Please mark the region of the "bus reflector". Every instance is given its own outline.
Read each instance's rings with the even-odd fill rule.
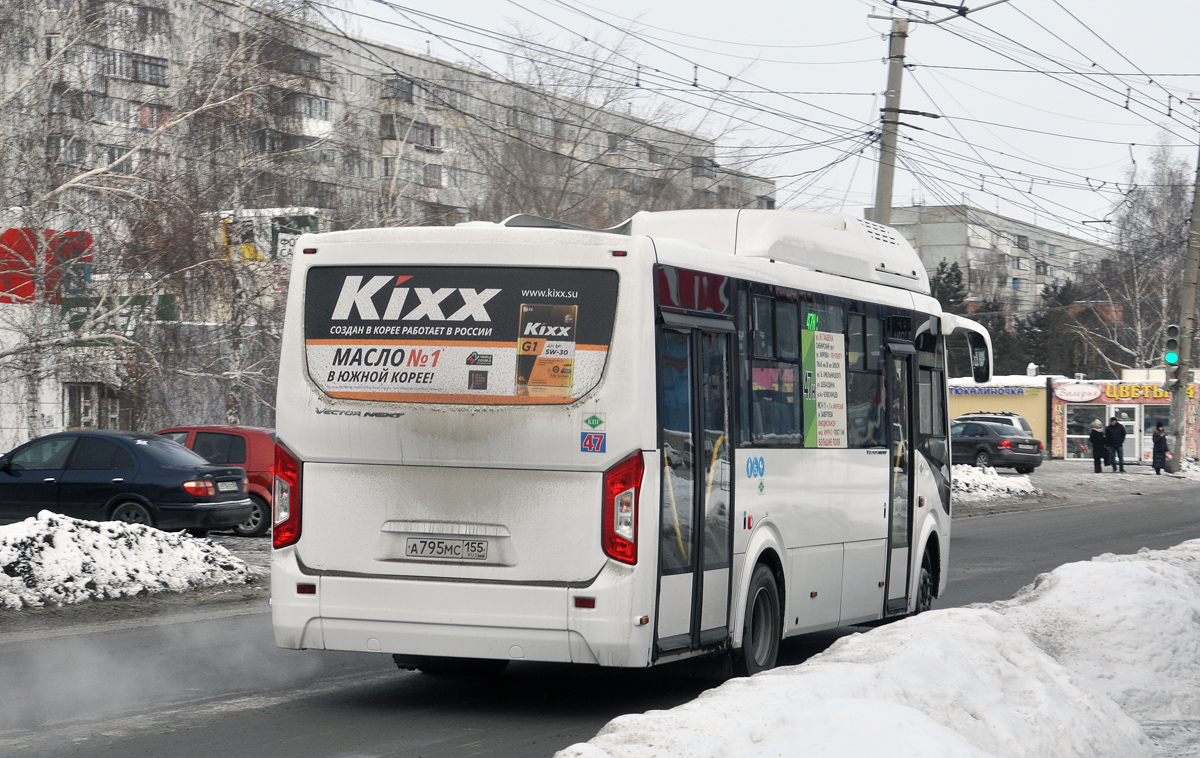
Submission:
[[[596,604],[595,598],[591,597],[574,597],[574,604],[576,608],[594,609]]]
[[[301,463],[277,442],[275,449],[274,478],[273,547],[277,549],[294,544],[299,540],[301,529]]]
[[[301,594],[316,595],[316,585],[311,583],[297,583],[297,593]]]
[[[604,474],[602,516],[602,548],[608,557],[627,564],[637,564],[637,508],[644,469],[642,454],[639,450],[619,463]]]

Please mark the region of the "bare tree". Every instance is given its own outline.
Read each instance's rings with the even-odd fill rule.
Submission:
[[[265,183],[239,155],[255,137],[264,135],[238,113],[272,91],[273,80],[293,75],[292,60],[280,52],[280,27],[266,11],[288,11],[285,0],[257,7],[181,4],[172,8],[60,0],[54,4],[0,4],[0,69],[5,93],[0,101],[0,254],[5,268],[0,284],[0,369],[13,400],[24,406],[23,436],[36,436],[50,422],[44,408],[61,406],[61,399],[45,395],[44,378],[134,387],[149,374],[175,371],[140,325],[184,315],[201,322],[222,321],[231,348],[219,374],[229,379],[228,418],[236,421],[245,376],[274,375],[270,366],[246,370],[261,360],[241,358],[248,333],[272,319],[256,314],[267,306],[261,267],[234,268],[226,247],[213,243],[218,211],[231,199],[235,206],[247,182]],[[312,149],[312,144],[279,145],[291,150]],[[192,146],[208,145],[207,155]]]
[[[650,96],[627,71],[631,53],[629,37],[577,44],[566,54],[535,34],[517,28],[506,56],[506,81],[496,82],[471,104],[472,112],[460,121],[464,137],[462,147],[479,171],[478,187],[469,201],[473,216],[495,221],[520,211],[592,227],[612,226],[638,210],[659,210],[698,207],[740,207],[745,198],[730,192],[735,183],[723,174],[725,195],[717,193],[718,169],[710,144],[687,132],[660,126],[681,121],[681,113]]]
[[[1148,170],[1130,169],[1128,182],[1135,186],[1114,214],[1115,246],[1122,254],[1103,260],[1079,282],[1087,294],[1072,306],[1071,327],[1096,351],[1114,375],[1122,368],[1146,368],[1160,366],[1163,328],[1178,319],[1181,278],[1186,247],[1191,198],[1191,171],[1165,144],[1154,153]]]

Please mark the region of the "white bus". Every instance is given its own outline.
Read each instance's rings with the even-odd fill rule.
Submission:
[[[512,659],[643,667],[692,656],[729,653],[747,674],[773,667],[782,637],[920,612],[945,588],[951,530],[945,336],[966,332],[976,381],[991,378],[990,340],[982,326],[941,311],[914,250],[891,229],[845,215],[777,211],[701,210],[638,214],[621,227],[600,233],[525,216],[447,228],[399,228],[306,235],[298,240],[283,336],[278,390],[271,603],[279,647],[391,653],[403,668],[499,668]]]

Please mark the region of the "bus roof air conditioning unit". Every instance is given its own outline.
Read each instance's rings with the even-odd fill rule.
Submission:
[[[909,243],[893,229],[846,214],[761,210],[687,210],[637,214],[629,221],[629,234],[657,237],[672,237],[691,241],[717,251],[784,262],[835,275],[897,287],[925,294],[929,294],[928,276],[918,256]]]

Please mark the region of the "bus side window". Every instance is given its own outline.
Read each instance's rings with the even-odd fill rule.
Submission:
[[[848,378],[847,407],[848,435],[848,447],[853,448],[886,447],[885,389],[883,372],[851,371],[846,374]]]
[[[946,391],[943,371],[935,371],[932,373],[933,385],[932,391],[933,397],[933,428],[932,435],[944,438],[946,432]]]
[[[773,446],[797,446],[803,443],[801,390],[798,311],[796,304],[785,300],[756,296],[754,300],[754,358],[749,375],[750,426],[752,443]]]
[[[796,304],[778,300],[775,304],[776,310],[776,354],[781,361],[794,362],[799,361],[799,336],[798,313]]]
[[[739,372],[738,376],[739,386],[744,390],[736,393],[738,408],[738,437],[740,446],[751,444],[750,406],[751,402],[750,386],[752,345],[754,338],[750,325],[749,294],[746,288],[743,286],[738,288],[738,304],[737,315]]]
[[[884,332],[882,320],[877,318],[866,318],[866,370],[870,372],[882,371],[883,356]]]
[[[764,358],[771,359],[776,357],[775,346],[775,331],[773,302],[770,298],[755,296],[753,300],[753,353],[755,358]]]
[[[753,442],[757,444],[791,446],[802,444],[801,407],[798,396],[800,379],[798,365],[791,363],[760,361],[753,361],[750,392],[751,398],[751,430]]]
[[[885,363],[882,359],[883,343],[883,323],[877,318],[851,313],[848,320],[850,343],[847,347],[847,352],[852,359],[848,366],[847,377],[847,404],[848,444],[850,448],[887,447],[887,430],[885,414],[886,398],[883,371]]]
[[[864,315],[856,313],[850,313],[848,321],[848,336],[846,348],[847,354],[847,370],[856,371],[866,371],[866,356]]]
[[[917,399],[918,411],[918,434],[925,438],[933,434],[933,418],[934,414],[933,397],[933,372],[922,368],[918,373],[918,395]]]
[[[844,309],[840,303],[841,299],[820,295],[810,295],[808,299],[812,302],[806,304],[803,327],[808,330],[841,333],[845,331],[845,320]]]

